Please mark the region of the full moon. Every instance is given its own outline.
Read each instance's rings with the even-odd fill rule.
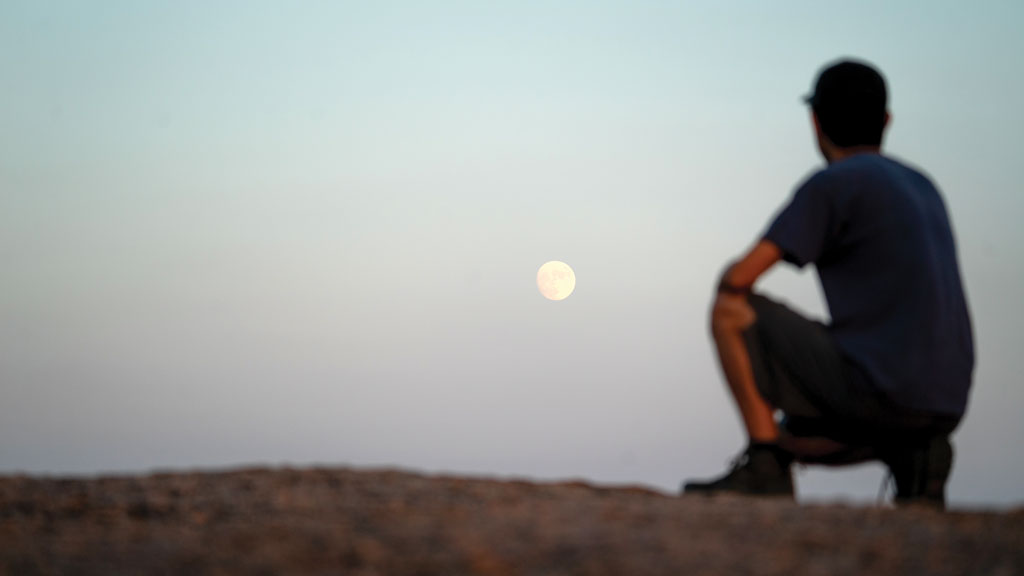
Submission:
[[[541,266],[537,273],[537,285],[541,294],[548,299],[558,301],[567,298],[573,291],[575,287],[575,275],[572,269],[565,263],[558,261],[549,261]]]

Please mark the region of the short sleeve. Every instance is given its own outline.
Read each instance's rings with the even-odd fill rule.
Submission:
[[[824,186],[827,174],[820,171],[798,187],[789,203],[778,213],[766,232],[763,238],[776,244],[780,249],[785,260],[799,267],[816,262],[824,252],[832,218],[828,186]]]

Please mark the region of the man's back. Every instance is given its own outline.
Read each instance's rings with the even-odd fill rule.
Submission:
[[[792,201],[775,220],[765,237],[777,243],[787,259],[799,265],[813,262],[817,266],[832,318],[830,329],[837,343],[867,380],[900,406],[924,411],[962,415],[965,408],[974,360],[970,321],[963,292],[952,231],[942,199],[933,184],[921,173],[880,154],[858,154],[834,163],[815,174],[799,187]]]

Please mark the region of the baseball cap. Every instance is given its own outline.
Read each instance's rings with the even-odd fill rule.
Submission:
[[[817,111],[832,111],[864,115],[885,114],[887,102],[887,92],[885,79],[878,70],[864,62],[845,58],[826,67],[819,74],[812,93],[804,97],[804,101]]]

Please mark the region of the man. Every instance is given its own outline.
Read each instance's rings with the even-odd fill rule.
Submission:
[[[833,464],[874,458],[887,464],[897,484],[897,501],[944,504],[944,487],[953,462],[949,436],[964,415],[974,364],[972,332],[951,227],[943,202],[934,185],[922,174],[881,153],[882,134],[889,121],[886,84],[880,73],[866,63],[845,60],[823,69],[809,98],[818,145],[828,165],[802,183],[753,248],[723,273],[712,309],[711,326],[721,366],[749,437],[749,445],[726,475],[711,481],[686,483],[684,493],[733,493],[794,496],[790,466],[794,459]],[[832,319],[828,326],[812,321],[751,290],[757,279],[779,261],[816,266]],[[808,436],[821,438],[826,443],[800,442]]]

